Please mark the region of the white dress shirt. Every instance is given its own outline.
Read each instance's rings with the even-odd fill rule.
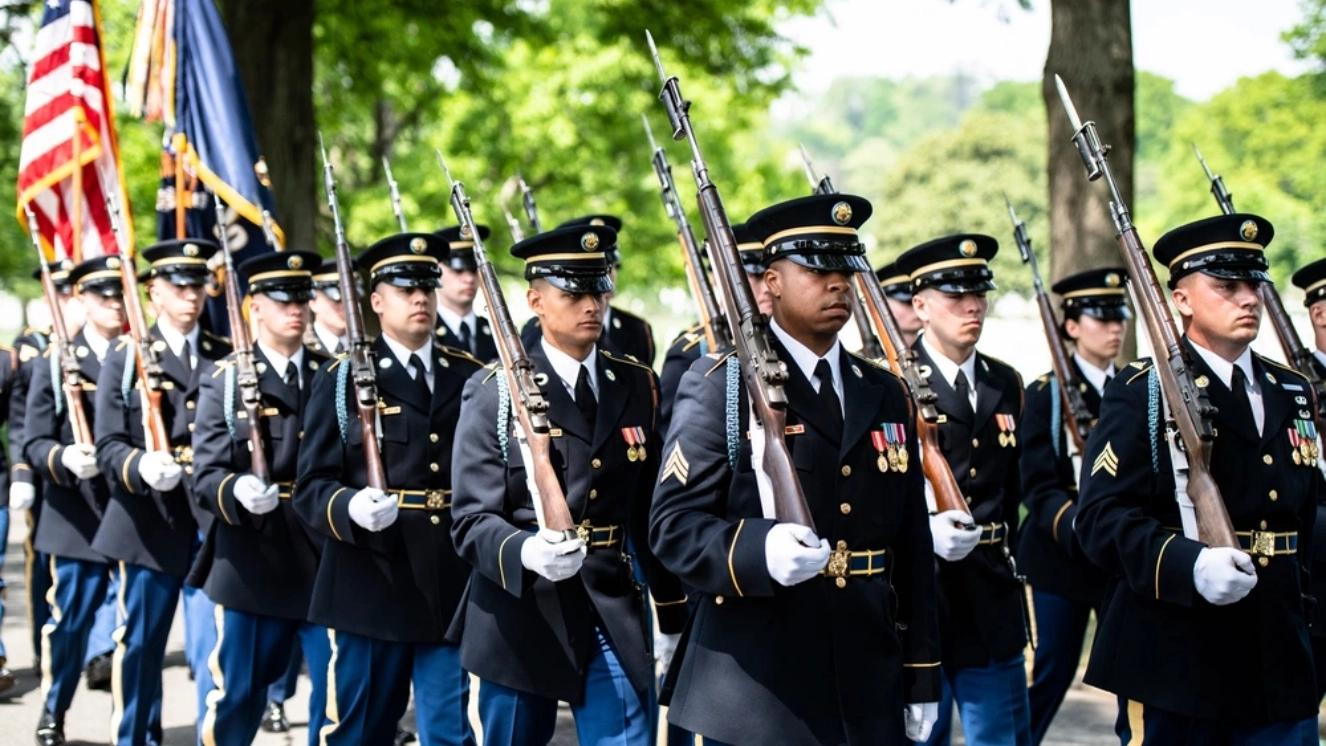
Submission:
[[[965,361],[959,363],[952,361],[928,342],[928,335],[920,334],[921,343],[930,358],[935,364],[944,380],[952,387],[956,389],[956,378],[959,371],[964,373],[968,383],[968,399],[973,412],[977,405],[977,395],[975,375],[975,362],[976,354],[974,350]]]
[[[1118,373],[1112,361],[1105,369],[1098,368],[1086,360],[1079,354],[1075,352],[1074,359],[1087,382],[1094,387],[1098,394],[1103,395],[1107,378],[1111,378]]]
[[[284,380],[287,369],[290,365],[294,365],[297,372],[303,361],[304,350],[302,345],[298,347],[292,356],[287,357],[279,352],[270,348],[258,340],[256,345],[266,359],[268,364],[280,379]],[[302,388],[302,376],[296,376],[297,387]]]
[[[177,358],[181,356],[185,342],[188,342],[191,352],[189,361],[187,361],[191,368],[197,368],[197,358],[198,342],[200,334],[200,328],[197,324],[186,334],[181,334],[167,323],[158,323],[158,328],[169,348]]]
[[[341,351],[345,351],[348,346],[345,341],[344,337],[340,337],[332,333],[315,320],[313,324],[314,333],[325,350],[330,354],[337,350],[339,346]]]
[[[103,362],[109,346],[110,340],[100,335],[92,324],[86,323],[82,329],[85,340],[88,346],[99,362]]]
[[[464,316],[459,315],[439,303],[438,308],[439,317],[455,337],[461,337],[461,325],[468,327],[471,341],[477,336],[477,315],[472,311]]]
[[[845,405],[840,364],[840,344],[837,339],[822,358],[794,338],[779,326],[777,322],[770,318],[770,328],[792,357],[792,361],[818,393],[823,384],[814,373],[820,360],[824,360],[828,363],[832,379],[831,384],[845,413]]]
[[[1233,371],[1235,364],[1242,369],[1245,377],[1247,394],[1259,436],[1264,428],[1264,405],[1259,385],[1254,375],[1250,348],[1245,348],[1241,355],[1232,363],[1193,341],[1192,346],[1221,381],[1227,389],[1231,388]]]
[[[575,399],[575,388],[582,365],[588,372],[588,378],[590,387],[597,399],[599,393],[596,365],[595,365],[597,346],[592,345],[588,354],[584,360],[578,360],[548,342],[547,338],[541,338],[540,343],[545,354],[558,377],[573,400]]]
[[[432,362],[432,340],[426,341],[422,347],[412,350],[395,340],[384,332],[382,337],[392,354],[401,365],[405,369],[412,379],[417,379],[418,372],[409,365],[411,355],[417,355],[423,367],[424,379],[429,390],[433,389]]]

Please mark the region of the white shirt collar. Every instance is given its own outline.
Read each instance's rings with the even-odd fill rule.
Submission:
[[[84,339],[98,361],[103,361],[107,350],[110,344],[110,340],[102,336],[91,323],[85,323],[82,330]]]
[[[346,346],[343,338],[332,333],[316,320],[313,324],[314,333],[323,347],[328,353],[332,353],[339,345],[343,351]]]
[[[288,366],[293,364],[297,370],[302,364],[304,351],[302,345],[298,347],[292,356],[287,357],[264,344],[260,340],[255,343],[267,361],[279,378],[284,379]]]
[[[1103,394],[1107,377],[1113,377],[1117,372],[1112,360],[1105,369],[1098,368],[1083,358],[1080,354],[1075,352],[1074,359],[1086,380],[1099,394]]]
[[[544,353],[553,369],[573,398],[576,383],[582,364],[588,371],[588,376],[591,389],[598,395],[597,367],[595,363],[597,350],[597,344],[592,346],[587,357],[583,361],[578,360],[551,344],[546,337],[540,340]]]
[[[384,332],[382,338],[395,358],[411,377],[414,377],[409,367],[409,362],[411,355],[417,355],[423,366],[427,381],[431,380],[432,366],[432,341],[428,340],[418,349],[411,350]]]
[[[1193,347],[1227,389],[1231,388],[1233,369],[1235,365],[1242,369],[1249,387],[1254,390],[1258,390],[1252,364],[1250,348],[1245,348],[1241,355],[1232,363],[1189,339]]]
[[[811,384],[814,389],[818,391],[823,382],[816,380],[815,370],[820,360],[827,361],[830,369],[833,387],[842,404],[842,378],[840,368],[840,343],[837,339],[823,357],[819,356],[784,330],[774,319],[770,317],[770,327],[776,337],[787,350],[793,362]]]
[[[472,310],[464,316],[459,315],[439,303],[438,308],[438,313],[443,322],[452,333],[459,337],[462,323],[469,328],[471,339],[477,331],[477,318],[475,312]]]
[[[950,386],[954,386],[958,371],[961,370],[966,376],[969,386],[973,391],[976,383],[975,365],[976,355],[974,350],[965,361],[958,363],[951,360],[928,342],[928,335],[922,333],[920,337],[921,343],[944,379]]]
[[[177,357],[181,355],[185,341],[189,343],[193,356],[197,356],[198,348],[198,341],[200,333],[200,327],[196,324],[187,334],[181,334],[167,323],[158,323],[157,327],[172,353]]]

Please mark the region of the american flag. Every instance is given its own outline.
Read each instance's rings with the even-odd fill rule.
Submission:
[[[18,183],[18,218],[26,229],[25,207],[31,204],[49,260],[68,258],[76,262],[105,254],[132,253],[132,231],[119,164],[118,146],[114,132],[112,106],[102,54],[99,12],[95,0],[46,0],[29,73]],[[122,233],[117,237],[112,229],[105,197],[114,193],[124,212]]]

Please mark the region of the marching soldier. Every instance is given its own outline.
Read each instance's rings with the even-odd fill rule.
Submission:
[[[1292,282],[1305,292],[1305,307],[1308,309],[1314,335],[1314,366],[1319,376],[1326,378],[1326,301],[1326,273],[1326,259],[1319,259],[1298,270],[1292,277]]]
[[[116,632],[112,722],[115,743],[134,744],[160,740],[161,672],[165,645],[177,602],[184,595],[187,657],[195,679],[199,713],[213,684],[205,657],[215,642],[214,607],[198,589],[184,589],[183,581],[201,544],[200,527],[210,524],[210,515],[189,501],[189,483],[181,481],[192,462],[191,439],[201,368],[231,352],[228,342],[198,327],[208,275],[207,259],[219,249],[214,243],[197,238],[160,242],[140,252],[149,265],[141,274],[158,318],[150,329],[151,345],[160,358],[163,377],[161,407],[172,451],[145,450],[144,417],[145,396],[134,373],[138,351],[132,340],[123,339],[106,357],[97,380],[95,436],[98,467],[111,485],[111,498],[93,543],[94,550],[119,564],[123,618]]]
[[[1302,375],[1249,351],[1261,323],[1260,283],[1269,281],[1264,249],[1273,236],[1272,224],[1255,215],[1231,213],[1175,228],[1154,244],[1154,258],[1169,269],[1169,287],[1184,328],[1183,342],[1194,378],[1216,408],[1210,466],[1241,548],[1209,547],[1186,534],[1175,495],[1174,472],[1161,418],[1154,413],[1161,393],[1149,359],[1133,363],[1107,388],[1098,424],[1088,444],[1076,520],[1077,536],[1088,556],[1111,575],[1085,681],[1119,696],[1116,730],[1121,742],[1259,744],[1315,743],[1317,700],[1303,593],[1319,487],[1313,393]]]
[[[233,356],[220,361],[202,375],[194,436],[194,500],[215,515],[213,529],[191,574],[218,608],[218,642],[209,657],[218,674],[215,691],[207,698],[201,740],[208,744],[249,744],[257,733],[267,702],[267,687],[287,673],[291,649],[300,645],[309,664],[312,691],[309,701],[309,742],[316,745],[326,704],[326,669],[331,654],[325,628],[305,622],[322,538],[307,528],[290,504],[303,428],[302,419],[314,375],[330,359],[302,346],[312,288],[310,267],[318,267],[319,257],[310,252],[285,251],[261,254],[242,263],[236,271],[248,290],[250,315],[257,333],[253,353],[261,398],[259,409],[270,479],[266,482],[251,473],[248,429],[255,426],[246,416],[238,386],[239,369]]]
[[[313,298],[309,305],[313,319],[305,336],[305,343],[312,351],[331,356],[339,355],[346,350],[346,324],[338,281],[339,275],[334,257],[322,261],[312,276]]]
[[[1013,368],[976,350],[988,308],[986,293],[995,288],[989,262],[998,250],[997,240],[985,235],[958,234],[932,240],[900,254],[896,267],[911,278],[913,305],[925,329],[913,346],[938,401],[940,445],[972,513],[945,511],[931,516],[930,525],[938,566],[944,695],[939,707],[939,721],[928,743],[948,744],[952,709],[956,702],[967,744],[1025,744],[1029,742],[1029,705],[1026,691],[1023,649],[1027,641],[1024,588],[1014,569],[1009,549],[1018,521],[1020,433],[1017,426],[1022,408],[1022,381]]]
[[[904,339],[909,346],[914,343],[923,326],[912,305],[913,294],[909,275],[898,270],[896,262],[877,267],[875,274],[880,284],[888,306],[896,321]]]
[[[438,290],[438,317],[436,335],[441,344],[462,350],[486,363],[496,359],[498,355],[489,321],[474,312],[474,302],[478,289],[477,266],[473,250],[473,239],[461,235],[460,226],[452,226],[435,232],[437,236],[448,243],[449,251],[446,259],[441,265],[441,284]],[[481,240],[487,240],[490,230],[486,225],[477,225]]]
[[[0,423],[7,423],[9,419],[9,396],[16,370],[17,356],[13,348],[0,344]],[[10,518],[10,473],[7,454],[0,449],[0,492],[4,497],[0,501],[0,568],[3,568]],[[2,636],[0,636],[0,695],[12,688],[16,682],[15,676],[7,666],[7,658]],[[2,572],[0,574],[0,628],[4,620],[5,584]]]
[[[871,215],[871,204],[859,197],[837,194],[799,198],[764,209],[747,222],[747,231],[765,246],[772,346],[788,367],[786,440],[819,535],[806,526],[773,521],[758,485],[750,429],[750,411],[736,356],[728,350],[702,357],[682,378],[651,520],[652,545],[662,561],[701,596],[686,639],[669,673],[670,721],[704,736],[704,743],[895,743],[923,738],[933,725],[940,691],[934,572],[910,398],[901,380],[866,359],[846,352],[836,335],[850,317],[851,275],[867,269],[857,229]]]
[[[697,325],[686,330],[673,341],[666,353],[660,377],[659,432],[666,437],[671,420],[671,415],[678,386],[683,375],[699,357],[717,350],[701,350],[705,337],[702,327]],[[732,225],[746,278],[761,313],[767,316],[771,311],[771,297],[764,282],[763,243],[751,237],[745,224]]]
[[[76,443],[58,358],[49,346],[33,367],[27,402],[23,448],[43,486],[43,513],[34,542],[36,549],[49,557],[52,577],[51,612],[41,630],[43,641],[43,710],[36,729],[36,742],[44,746],[63,744],[64,716],[72,702],[89,645],[93,626],[106,598],[112,571],[108,560],[91,546],[109,499],[109,489],[98,468],[94,446]],[[119,256],[105,256],[81,262],[69,272],[69,280],[87,316],[81,330],[70,339],[86,392],[82,406],[89,425],[96,421],[91,392],[111,344],[120,336],[125,320]]]
[[[329,627],[333,660],[329,671],[327,717],[321,736],[325,744],[392,744],[413,683],[419,740],[425,745],[474,743],[466,712],[470,687],[457,647],[443,639],[470,574],[451,544],[452,443],[465,382],[481,365],[463,351],[435,345],[436,290],[448,244],[433,234],[405,233],[385,238],[367,249],[356,261],[368,275],[371,304],[383,331],[371,347],[377,377],[379,437],[387,492],[365,486],[369,482],[348,359],[341,357],[314,380],[300,455],[295,504],[303,519],[326,535],[309,610],[309,621]]]
[[[1032,382],[1026,389],[1022,425],[1021,479],[1027,520],[1020,532],[1017,557],[1032,586],[1038,643],[1034,653],[1033,682],[1029,690],[1032,743],[1041,743],[1076,674],[1091,610],[1099,610],[1106,578],[1083,554],[1073,527],[1076,510],[1078,463],[1081,455],[1074,452],[1064,427],[1072,427],[1072,413],[1063,411],[1061,385],[1051,372]],[[1122,345],[1130,313],[1125,298],[1126,270],[1111,267],[1083,271],[1059,280],[1051,289],[1062,297],[1060,334],[1073,344],[1072,364],[1088,409],[1098,419],[1105,385],[1117,374],[1113,361]]]
[[[597,343],[604,351],[619,356],[627,356],[652,368],[655,351],[655,344],[651,325],[639,316],[608,304],[604,317],[601,337]],[[579,227],[610,227],[614,232],[611,245],[604,250],[609,268],[609,277],[615,289],[617,274],[621,265],[621,257],[617,237],[622,225],[622,219],[612,215],[588,215],[563,222],[558,228]],[[535,316],[526,323],[521,332],[522,341],[528,349],[540,341],[539,319]],[[615,291],[610,291],[608,295],[609,301]]]
[[[645,534],[652,483],[658,472],[657,379],[646,365],[599,348],[611,279],[603,248],[613,244],[615,231],[604,225],[563,227],[531,237],[513,246],[512,254],[524,261],[528,303],[539,319],[540,338],[525,347],[549,406],[554,457],[571,513],[580,526],[574,539],[538,527],[509,407],[502,400],[501,371],[486,369],[467,383],[453,460],[464,465],[466,479],[457,481],[453,539],[462,557],[474,566],[468,596],[450,636],[460,639],[463,665],[480,677],[479,709],[486,737],[505,744],[546,744],[553,736],[558,700],[569,702],[583,743],[651,743],[653,654],[668,658],[686,617],[686,600],[674,578],[664,573],[650,552]],[[651,652],[644,590],[635,581],[627,543],[637,552],[655,602],[660,636]]]

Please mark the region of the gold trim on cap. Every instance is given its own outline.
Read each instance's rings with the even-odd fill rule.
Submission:
[[[449,248],[453,250],[457,249],[472,248],[475,246],[474,241],[470,240],[464,241],[449,242]]]
[[[1313,292],[1326,286],[1326,278],[1323,278],[1305,288],[1304,293],[1309,296]]]
[[[883,286],[906,283],[910,281],[910,276],[905,274],[899,274],[880,280],[880,284]]]
[[[320,273],[311,275],[311,279],[315,282],[322,282],[330,280],[335,281],[339,281],[339,272],[334,272]]]
[[[100,270],[86,274],[78,280],[78,285],[80,289],[88,282],[94,280],[110,278],[117,279],[121,277],[121,272],[117,270]]]
[[[156,260],[151,264],[151,268],[156,268],[173,265],[197,265],[206,266],[206,260],[194,257],[187,257],[173,256]]]
[[[1123,296],[1125,292],[1123,288],[1089,288],[1061,294],[1061,298],[1065,300],[1076,297],[1091,296]]]
[[[426,262],[436,264],[437,259],[431,256],[426,255],[422,256],[416,255],[397,255],[381,260],[371,267],[369,274],[375,274],[381,267],[397,264],[411,262]]]
[[[274,271],[259,273],[250,277],[247,281],[251,284],[261,281],[286,277],[308,278],[311,279],[311,275],[308,271],[292,270],[280,270]]]
[[[774,234],[763,241],[762,246],[767,247],[777,241],[787,237],[810,234],[821,234],[825,233],[854,236],[859,235],[856,229],[848,227],[825,225],[827,226],[806,226],[787,229]]]
[[[947,260],[934,263],[921,267],[909,275],[909,279],[914,280],[926,274],[944,269],[968,266],[988,266],[987,260],[982,258],[972,258],[968,259],[959,259]]]
[[[738,251],[744,251],[763,250],[764,244],[758,241],[739,243],[737,245]]]
[[[605,252],[594,252],[592,253],[580,252],[575,253],[568,253],[548,254],[530,257],[525,260],[526,264],[538,262],[561,261],[585,261],[605,258]]]
[[[1250,251],[1263,252],[1264,248],[1261,244],[1239,241],[1222,241],[1202,245],[1188,250],[1180,254],[1170,261],[1167,266],[1171,270],[1183,260],[1195,254],[1220,249],[1232,249]]]

